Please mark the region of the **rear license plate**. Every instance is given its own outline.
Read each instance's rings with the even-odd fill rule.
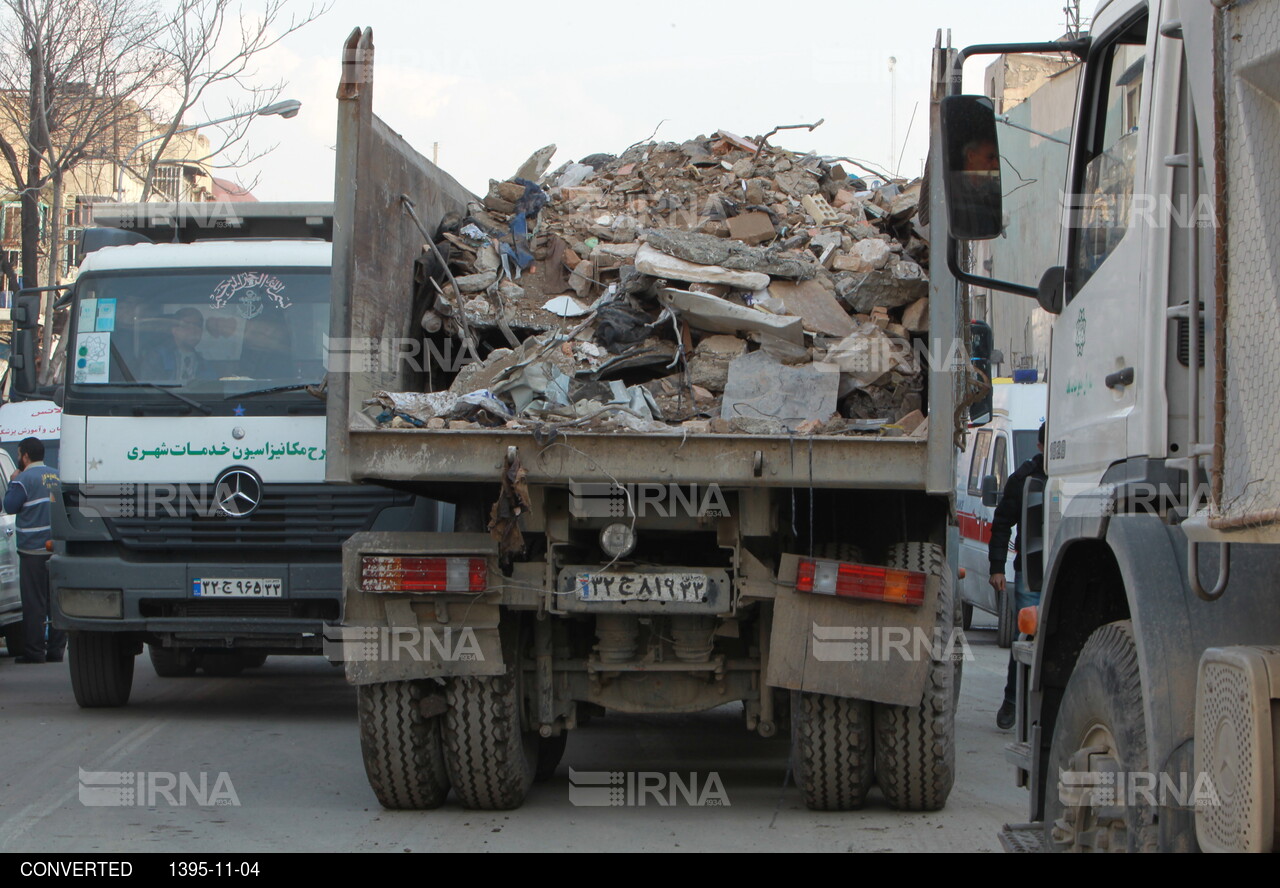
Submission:
[[[281,579],[253,578],[198,578],[193,580],[193,596],[203,598],[283,598],[283,584]]]
[[[685,573],[637,574],[604,573],[600,574],[580,573],[576,580],[579,600],[590,602],[625,602],[629,601],[648,602],[702,603],[706,601],[711,591],[711,579],[703,574]]]

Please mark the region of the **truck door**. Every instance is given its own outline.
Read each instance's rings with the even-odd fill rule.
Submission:
[[[1137,183],[1145,181],[1146,108],[1150,90],[1147,13],[1145,9],[1104,33],[1092,49],[1081,88],[1080,113],[1067,199],[1065,322],[1054,335],[1069,339],[1053,343],[1051,376],[1053,412],[1046,449],[1047,467],[1065,513],[1071,494],[1095,487],[1109,465],[1128,452],[1127,426],[1135,407],[1137,388],[1161,382],[1139,378],[1136,371],[1142,366],[1143,331],[1138,322],[1133,295],[1142,292],[1148,211]]]

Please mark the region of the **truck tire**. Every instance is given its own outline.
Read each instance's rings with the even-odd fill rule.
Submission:
[[[535,782],[546,782],[552,778],[562,759],[567,745],[568,731],[562,731],[559,735],[548,738],[539,737],[538,742],[537,764],[534,778]]]
[[[446,766],[455,792],[465,808],[483,810],[512,810],[522,804],[533,782],[538,766],[538,738],[535,733],[522,730],[521,701],[514,674],[519,664],[513,659],[508,659],[507,673],[501,676],[452,678],[448,684],[448,707],[443,728]]]
[[[450,787],[444,760],[440,731],[441,716],[423,717],[423,700],[438,693],[429,681],[398,681],[358,686],[357,694],[361,752],[369,784],[381,805],[390,810],[421,810],[438,808],[445,800]]]
[[[946,633],[954,631],[954,603],[950,572],[943,547],[926,543],[904,543],[891,547],[888,562],[889,567],[922,572],[940,577],[934,625],[938,628],[948,650],[934,652],[921,703],[915,706],[875,705],[875,768],[878,781],[888,803],[893,808],[910,811],[933,811],[944,806],[954,783],[956,683],[956,663],[948,653],[952,645]]]
[[[973,605],[966,602],[961,604],[961,627],[968,632],[972,627]]]
[[[1154,821],[1157,812],[1140,791],[1116,804],[1103,804],[1115,799],[1091,799],[1082,787],[1091,781],[1083,777],[1066,794],[1078,793],[1078,799],[1065,799],[1059,776],[1063,773],[1149,773],[1143,694],[1131,621],[1119,621],[1096,629],[1082,650],[1066,686],[1055,723],[1047,772],[1050,785],[1045,786],[1044,848],[1054,851],[1156,851],[1159,831]],[[1112,793],[1118,784],[1110,781]]]
[[[1018,617],[1015,604],[1016,599],[1013,590],[1006,586],[1006,590],[998,595],[998,610],[997,643],[1000,648],[1009,649],[1017,638],[1018,632]]]
[[[187,677],[194,675],[198,667],[198,661],[194,652],[164,647],[150,642],[147,646],[150,660],[157,675],[162,678]]]
[[[844,811],[861,808],[874,781],[872,740],[872,704],[862,700],[798,691],[793,693],[791,705],[793,775],[809,810]]]
[[[69,670],[71,675],[73,694],[80,708],[96,708],[119,707],[127,703],[130,696],[134,670],[134,655],[130,641],[118,633],[83,631],[71,631],[68,640]]]
[[[267,653],[246,651],[241,653],[242,660],[246,668],[259,668],[263,666],[267,660],[269,655]]]

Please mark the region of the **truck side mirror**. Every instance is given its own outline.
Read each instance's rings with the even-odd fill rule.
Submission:
[[[948,96],[941,101],[941,132],[943,143],[943,182],[948,214],[948,227],[952,237],[964,240],[986,240],[998,237],[1003,231],[1003,205],[999,147],[994,106],[991,100],[983,96]]]
[[[40,317],[42,298],[42,293],[20,291],[15,298],[13,307],[11,311],[11,320],[16,330],[33,330],[38,328]]]
[[[10,360],[12,374],[11,385],[12,400],[21,400],[34,397],[37,389],[37,375],[36,358],[39,346],[36,333],[39,327],[43,294],[38,292],[20,292],[15,297],[11,318],[14,327]]]
[[[981,487],[982,493],[982,504],[986,507],[994,507],[998,506],[1000,498],[1000,493],[998,479],[993,475],[987,475],[983,478]]]
[[[1067,273],[1065,268],[1061,266],[1056,266],[1048,269],[1043,275],[1038,287],[1037,300],[1041,308],[1051,314],[1061,314],[1065,305],[1066,299]]]

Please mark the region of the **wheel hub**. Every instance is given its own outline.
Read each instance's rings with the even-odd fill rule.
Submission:
[[[1054,822],[1051,835],[1054,842],[1072,851],[1126,851],[1128,844],[1128,829],[1124,799],[1120,795],[1122,787],[1116,782],[1120,771],[1118,748],[1112,732],[1106,725],[1096,724],[1089,729],[1068,761],[1068,769],[1059,774],[1058,791],[1064,806],[1063,816]]]

